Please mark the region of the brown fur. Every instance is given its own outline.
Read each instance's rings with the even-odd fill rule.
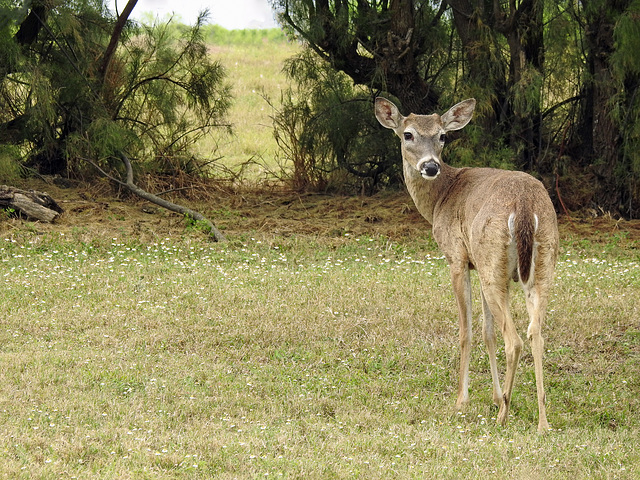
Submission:
[[[470,119],[476,102],[472,99],[460,102],[443,115],[416,115],[402,116],[395,105],[380,97],[376,101],[376,116],[382,125],[395,131],[402,141],[403,169],[407,188],[419,211],[432,226],[433,236],[449,262],[454,293],[458,307],[461,355],[457,405],[460,409],[469,400],[468,392],[472,318],[470,268],[477,270],[480,281],[483,311],[483,336],[489,355],[494,400],[499,407],[498,422],[503,424],[507,421],[515,375],[523,344],[509,312],[509,297],[510,281],[519,279],[524,291],[530,322],[528,332],[534,359],[539,413],[538,431],[548,430],[546,414],[542,364],[544,342],[541,333],[558,250],[558,235],[555,211],[543,184],[526,173],[486,168],[454,168],[441,161],[442,144],[441,137],[445,132],[463,128]],[[504,338],[507,368],[504,380],[504,393],[500,385],[496,359],[496,330],[500,330]],[[439,171],[434,175],[432,165],[439,165]]]

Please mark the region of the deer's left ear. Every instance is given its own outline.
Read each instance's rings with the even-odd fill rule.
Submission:
[[[476,103],[475,99],[471,98],[463,101],[453,106],[441,117],[445,131],[452,131],[461,129],[468,124],[471,119]]]

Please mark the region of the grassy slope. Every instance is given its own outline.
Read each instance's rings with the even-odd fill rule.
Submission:
[[[210,48],[211,55],[225,66],[229,81],[233,87],[234,102],[228,117],[234,131],[234,136],[222,135],[200,145],[200,152],[205,158],[211,156],[211,151],[218,145],[214,155],[223,157],[222,164],[237,171],[237,166],[251,160],[274,167],[276,152],[276,145],[273,138],[271,117],[274,113],[265,96],[277,107],[280,101],[281,91],[287,87],[287,80],[282,70],[284,61],[299,51],[299,47],[282,39],[271,40],[265,39],[255,38],[244,44],[213,43]],[[246,173],[249,178],[260,179],[263,170],[255,166]]]

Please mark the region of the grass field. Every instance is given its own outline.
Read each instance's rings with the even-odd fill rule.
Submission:
[[[636,244],[614,236],[604,244],[578,238],[564,239],[547,326],[545,368],[551,433],[543,437],[536,434],[537,410],[532,360],[527,349],[521,364],[508,427],[495,426],[487,359],[480,338],[478,320],[472,364],[471,405],[463,414],[454,411],[458,351],[456,313],[445,262],[427,237],[395,239],[380,235],[279,235],[244,232],[228,245],[207,243],[197,231],[146,242],[111,227],[101,236],[82,228],[45,232],[13,221],[0,238],[0,316],[2,323],[0,346],[0,477],[13,478],[485,478],[636,478],[640,467],[639,435],[640,343],[640,259]],[[515,295],[514,308],[522,334],[527,330],[522,294]]]
[[[277,108],[280,104],[281,94],[288,86],[288,81],[282,70],[285,61],[301,50],[299,46],[281,39],[271,40],[265,36],[264,40],[255,39],[245,44],[232,44],[226,43],[212,44],[210,48],[211,55],[225,67],[227,74],[227,81],[232,85],[233,103],[228,118],[234,132],[231,136],[222,133],[209,141],[202,142],[198,153],[205,158],[214,158],[223,157],[219,163],[238,173],[238,166],[250,161],[257,162],[244,173],[245,179],[264,180],[264,170],[259,165],[266,165],[269,169],[276,168],[277,147],[273,138],[272,117],[274,112],[267,99]]]
[[[544,332],[546,340],[545,375],[551,433],[537,435],[537,407],[532,359],[527,343],[516,382],[509,425],[496,427],[488,362],[481,340],[477,282],[474,286],[474,346],[471,370],[471,404],[464,413],[454,411],[458,356],[457,319],[447,266],[406,194],[388,191],[368,198],[214,190],[208,202],[190,206],[210,216],[232,241],[226,244],[210,244],[200,230],[186,228],[181,217],[134,202],[99,196],[108,189],[98,184],[72,191],[36,186],[61,200],[66,212],[53,227],[0,217],[0,478],[197,479],[221,478],[387,479],[478,478],[523,479],[636,479],[640,471],[640,237],[618,222],[602,223],[597,237],[592,223],[581,232],[564,224],[554,291]],[[280,62],[294,46],[216,46],[211,49],[226,64],[235,85],[236,103],[231,116],[237,135],[219,146],[231,166],[255,156],[273,156],[268,107],[259,94],[261,88],[278,99]],[[522,337],[526,334],[523,294],[516,291],[512,306]]]

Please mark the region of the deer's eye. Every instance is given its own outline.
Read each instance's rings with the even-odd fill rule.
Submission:
[[[441,134],[439,139],[441,143],[445,143],[446,139],[446,134],[442,133],[444,134]]]
[[[404,132],[404,139],[407,141],[412,141],[413,139],[413,134],[410,132]]]

